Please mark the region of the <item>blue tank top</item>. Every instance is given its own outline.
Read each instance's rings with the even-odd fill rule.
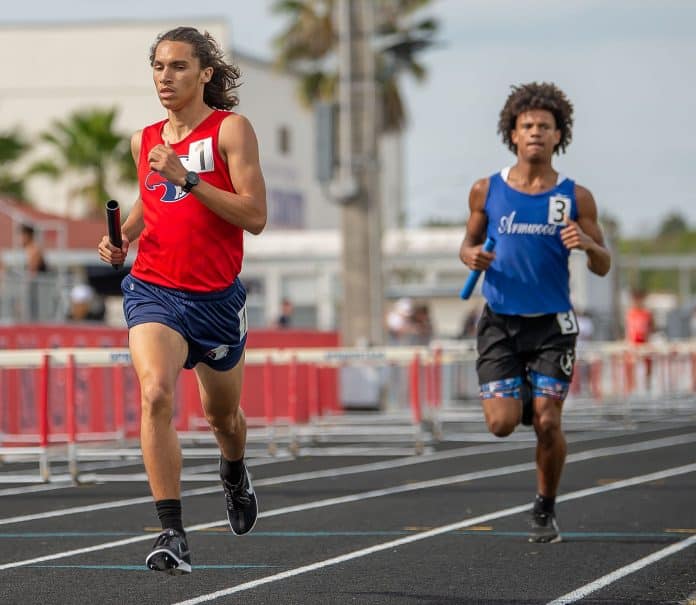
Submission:
[[[574,181],[560,177],[554,189],[538,194],[529,194],[516,191],[506,183],[500,172],[489,178],[489,188],[485,204],[485,212],[488,218],[487,235],[496,240],[496,259],[486,271],[482,290],[490,308],[496,313],[512,315],[537,314],[565,312],[571,309],[569,279],[569,251],[562,243],[560,233],[564,226],[564,215],[568,214],[572,220],[577,220]]]

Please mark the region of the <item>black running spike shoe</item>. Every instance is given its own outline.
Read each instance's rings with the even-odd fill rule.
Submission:
[[[531,514],[530,524],[531,528],[528,541],[534,543],[557,543],[562,541],[558,524],[554,512],[549,513],[533,510]]]
[[[191,573],[192,572],[190,553],[185,534],[174,529],[169,528],[160,533],[155,542],[151,551],[145,561],[148,568],[153,570],[167,573],[171,575],[179,575]]]
[[[257,498],[253,488],[248,470],[244,464],[244,469],[240,481],[235,485],[226,480],[221,471],[220,476],[225,496],[228,521],[232,532],[236,535],[243,535],[251,531],[256,523],[258,512]],[[222,458],[219,463],[222,465]]]

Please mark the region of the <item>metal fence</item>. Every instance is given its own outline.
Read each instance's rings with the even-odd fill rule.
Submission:
[[[34,275],[18,270],[9,270],[0,273],[0,323],[40,322],[65,321],[69,307],[69,289],[72,285],[70,280],[65,273],[43,273]]]
[[[245,363],[262,377],[253,385],[260,403],[249,417],[249,455],[294,455],[311,452],[315,455],[380,453],[386,456],[429,451],[440,441],[497,441],[486,429],[479,402],[473,342],[437,342],[429,347],[256,349],[248,350]],[[3,402],[0,418],[0,458],[39,460],[40,474],[24,476],[26,481],[46,481],[52,478],[51,461],[68,462],[71,480],[80,481],[79,461],[139,458],[137,439],[139,396],[127,348],[59,348],[0,351],[0,392]],[[696,418],[696,340],[634,348],[623,343],[597,343],[580,349],[574,379],[564,409],[564,428],[569,431],[596,430],[621,430],[657,419],[673,419],[677,422]],[[178,427],[183,444],[214,444],[199,406],[188,391],[181,394]],[[93,397],[85,399],[85,384],[98,381],[95,391],[112,395],[113,401],[96,405]],[[512,439],[534,440],[533,430],[523,426],[512,435]],[[279,370],[285,380],[282,396],[277,391]]]

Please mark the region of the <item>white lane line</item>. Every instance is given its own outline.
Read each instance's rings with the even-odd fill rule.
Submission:
[[[210,601],[236,593],[252,589],[259,586],[307,573],[386,550],[460,529],[469,526],[481,524],[500,517],[514,515],[528,509],[530,504],[525,504],[459,522],[443,526],[430,530],[358,550],[335,557],[248,582],[232,587],[176,603],[175,605],[194,605]]]
[[[456,449],[416,456],[412,455],[402,459],[342,467],[335,470],[316,471],[284,476],[288,482],[337,476],[359,472],[368,472],[402,467],[424,463],[480,454],[513,451],[528,448],[530,443],[510,442],[503,443],[495,440],[487,444]],[[128,506],[127,499],[94,505],[98,508],[87,509],[80,507],[64,509],[50,513],[38,513],[34,515],[0,519],[0,525],[35,520],[44,518],[75,514],[97,510],[109,509],[115,503],[114,508]],[[75,488],[74,484],[68,475],[60,482],[56,476],[50,485],[37,485],[9,488],[0,492],[0,496],[5,495],[19,495],[38,491]],[[260,466],[259,460],[263,466],[292,461],[291,457],[283,456],[279,458],[254,458],[250,465],[251,469]],[[590,434],[568,439],[570,444],[606,439],[606,435]],[[665,429],[657,428],[644,430],[627,432],[616,436],[630,436],[645,435]],[[183,492],[181,496],[203,495],[216,492],[216,488]],[[97,475],[93,473],[81,473],[84,482],[97,481]],[[123,479],[135,480],[135,474],[127,476],[123,475]],[[183,470],[188,473],[200,467],[191,467]],[[271,481],[278,479],[270,478],[265,485],[277,485]],[[137,499],[132,502],[133,506],[142,503],[141,499]],[[217,482],[218,478],[215,474],[210,480]],[[255,485],[259,485],[258,480],[254,480]]]
[[[528,447],[517,444],[496,445],[490,444],[485,446],[477,446],[442,452],[428,456],[414,456],[401,460],[394,460],[299,473],[271,478],[254,480],[255,487],[270,486],[302,481],[384,470],[460,457],[467,457],[481,454],[511,451]],[[0,526],[24,522],[122,507],[151,502],[152,498],[148,496],[138,498],[124,499],[89,505],[68,508],[0,519]],[[182,491],[182,497],[205,495],[217,492],[221,489],[217,485],[214,487],[194,489]],[[220,478],[216,475],[211,479],[218,483]]]
[[[529,504],[527,503],[443,526],[419,533],[354,551],[342,555],[261,578],[235,586],[173,604],[174,605],[195,605],[215,600],[225,596],[255,588],[259,586],[296,576],[373,554],[382,551],[447,533],[470,526],[482,524],[489,521],[516,514],[529,510]],[[649,482],[696,471],[696,463],[631,478],[595,488],[577,491],[566,495],[565,500],[577,499],[598,493],[619,489],[629,486]],[[696,541],[695,535],[686,541]]]
[[[522,444],[488,444],[432,454],[428,456],[414,456],[401,460],[394,460],[300,473],[272,478],[254,480],[255,487],[272,486],[307,480],[338,477],[344,475],[383,470],[454,458],[466,457],[484,453],[493,453],[523,449],[529,446]],[[690,443],[696,440],[696,432],[643,442],[595,449],[568,455],[565,464],[616,454],[620,455]],[[0,520],[0,526],[25,522],[148,503],[153,502],[150,496],[126,499],[12,517]],[[182,498],[216,493],[221,489],[217,486],[182,491]],[[486,476],[477,476],[472,478],[485,478],[508,474],[503,468],[486,471]],[[524,465],[523,470],[535,469],[534,465]]]
[[[411,455],[405,458],[326,469],[299,473],[263,479],[254,479],[253,482],[256,487],[270,486],[301,481],[325,478],[385,470],[456,458],[462,458],[482,454],[512,451],[528,448],[528,444],[509,443],[500,445],[492,444],[463,448],[422,455]],[[182,473],[182,480],[196,481],[219,482],[218,471],[205,474],[200,473],[194,477],[190,476],[188,472]],[[145,473],[135,473],[128,475],[109,474],[108,479],[114,481],[140,481],[148,478]],[[219,487],[205,488],[187,491],[187,495],[201,495],[218,492]],[[94,477],[97,482],[106,475],[97,476],[91,474],[83,476],[90,479]],[[256,467],[253,463],[248,466],[252,471]],[[696,433],[692,439],[696,442]],[[375,456],[380,454],[376,451]]]
[[[29,487],[24,486],[20,487],[0,489],[0,496],[22,495],[24,494],[65,489],[68,487],[75,487],[71,480],[65,482],[36,485]]]
[[[689,547],[696,543],[696,536],[692,536],[675,544],[673,544],[654,553],[616,570],[589,583],[548,603],[548,605],[567,605],[575,602],[597,591],[628,575],[638,571],[673,554]]]
[[[534,464],[528,463],[485,471],[481,471],[421,482],[413,483],[326,499],[266,511],[259,514],[259,518],[271,517],[322,508],[390,495],[456,483],[503,474],[511,474],[536,468]],[[0,565],[0,571],[50,560],[54,560],[135,543],[154,539],[154,533],[133,537],[82,548]],[[229,521],[225,520],[194,525],[187,528],[188,532],[198,531],[226,525]]]
[[[152,503],[152,496],[144,496],[146,497],[132,498],[112,501],[91,505],[80,506],[38,513],[23,515],[2,519],[0,519],[0,525],[7,525],[29,521],[41,520],[51,518],[78,514],[83,513],[147,503]]]
[[[50,484],[43,483],[37,484],[37,480],[33,475],[25,474],[12,474],[0,472],[0,483],[31,483],[33,485],[0,489],[0,497],[5,496],[54,490],[75,488],[76,486],[71,476],[58,467],[52,467],[52,476]],[[83,478],[98,479],[99,475],[97,471],[107,471],[115,468],[133,466],[133,464],[90,464],[81,465],[82,471],[79,475]],[[193,475],[197,478],[202,477],[201,473],[215,473],[218,466],[217,462],[208,464],[187,467],[183,469],[182,478],[186,475]],[[287,458],[254,458],[253,467],[267,466],[291,461]],[[133,473],[126,475],[113,475],[123,477],[133,477],[132,481],[141,476],[146,478],[143,473]],[[106,474],[108,478],[112,474]],[[138,463],[141,467],[143,463]]]
[[[459,475],[364,492],[285,507],[260,513],[258,518],[264,518],[305,511],[395,494],[453,484],[478,479],[516,473],[537,468],[534,463],[525,463],[496,469],[466,473]],[[59,559],[153,539],[153,534],[139,536],[34,558],[0,565],[0,571],[46,561]],[[562,500],[569,500],[659,479],[696,470],[695,464],[619,481],[605,485],[573,492],[564,496]],[[188,528],[189,532],[202,530],[225,525],[229,522],[226,520],[194,525]],[[513,509],[518,512],[528,509],[529,503]]]

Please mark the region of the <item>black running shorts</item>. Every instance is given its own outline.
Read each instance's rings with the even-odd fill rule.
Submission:
[[[478,324],[477,333],[477,373],[481,385],[494,381],[520,376],[524,377],[530,369],[543,375],[567,382],[571,382],[575,358],[575,347],[578,331],[577,319],[573,311],[529,317],[525,316],[496,314],[486,305]]]

